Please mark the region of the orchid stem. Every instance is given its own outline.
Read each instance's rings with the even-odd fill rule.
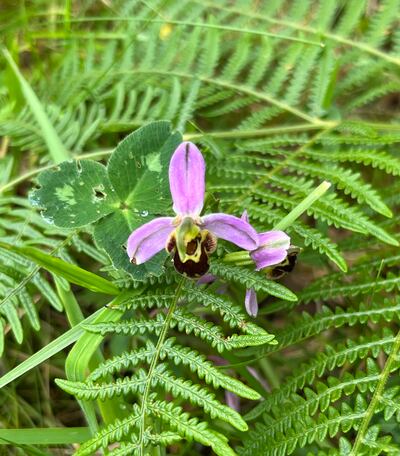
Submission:
[[[294,223],[293,222],[309,209],[309,207],[327,191],[330,187],[331,183],[327,181],[324,181],[313,191],[297,206],[278,223],[274,226],[273,230],[284,230]]]
[[[232,262],[236,264],[239,262],[248,261],[252,262],[251,258],[250,260],[250,255],[248,251],[239,251],[237,252],[233,252],[226,254],[224,258],[223,259],[224,262]]]

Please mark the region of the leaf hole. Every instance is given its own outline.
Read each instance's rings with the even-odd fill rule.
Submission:
[[[95,198],[101,200],[105,198],[107,196],[105,192],[104,193],[104,188],[101,184],[100,186],[94,187],[93,190]]]

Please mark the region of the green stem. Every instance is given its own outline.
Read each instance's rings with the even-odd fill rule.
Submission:
[[[313,191],[298,205],[277,224],[273,228],[273,230],[284,230],[292,224],[299,217],[318,199],[329,189],[331,185],[328,181],[324,181]]]
[[[214,131],[202,133],[188,133],[182,136],[184,140],[194,140],[203,138],[205,136],[222,139],[238,139],[260,137],[278,134],[300,132],[318,130],[322,128],[321,126],[307,123],[301,123],[303,124],[291,125],[286,125],[278,127],[273,127],[249,130],[238,130]]]
[[[70,427],[66,428],[62,427],[44,428],[34,427],[36,428],[4,429],[0,429],[0,445],[12,444],[13,447],[21,445],[61,445],[74,444],[84,442],[91,437],[90,430],[86,427]],[[27,451],[26,454],[37,454],[35,453],[31,453]]]
[[[99,364],[104,361],[102,354],[98,347],[103,338],[97,334],[84,333],[76,343],[68,355],[65,366],[66,375],[69,380],[79,381],[83,381],[88,368],[92,369]],[[78,325],[84,320],[84,316],[68,282],[66,287],[56,275],[55,280],[57,291],[66,311],[67,317],[71,327]],[[117,407],[119,398],[105,401],[98,401],[98,405],[105,423],[110,423],[110,416],[115,420],[121,409]],[[89,425],[90,430],[94,433],[98,428],[94,403],[83,401],[78,401]],[[109,321],[115,321],[120,319],[123,314],[119,311],[110,309],[106,316],[102,316],[100,322]],[[116,301],[123,299],[123,295],[119,295]]]
[[[387,359],[379,380],[365,415],[360,426],[354,445],[349,456],[357,456],[366,434],[371,420],[379,403],[382,398],[382,394],[386,383],[390,374],[393,364],[396,360],[400,347],[400,330],[396,337],[389,356]]]
[[[133,17],[117,17],[113,16],[105,17],[98,17],[89,17],[72,19],[71,22],[75,23],[90,22],[107,22],[116,21],[120,22],[123,21],[134,22],[157,23],[165,24],[166,23],[173,25],[179,25],[193,27],[197,27],[221,30],[233,32],[238,32],[242,34],[250,34],[285,40],[294,41],[317,46],[324,47],[324,43],[320,41],[310,40],[304,39],[304,38],[268,32],[261,30],[257,30],[248,28],[236,27],[226,25],[198,22],[167,19],[145,19]]]
[[[276,374],[276,370],[269,360],[265,357],[260,360],[260,367],[262,370],[267,380],[270,384],[273,389],[277,389],[280,387],[280,383],[278,375]]]
[[[44,347],[36,352],[28,358],[23,361],[0,378],[0,389],[7,385],[40,364],[70,345],[76,341],[84,332],[81,324],[80,324],[73,327],[49,343]],[[93,323],[96,318],[104,315],[109,312],[109,308],[101,308],[81,322],[88,324]]]
[[[72,4],[72,0],[67,0],[65,1],[64,14],[64,28],[67,35],[69,35],[71,31],[71,16]]]
[[[183,276],[178,285],[173,302],[169,309],[161,332],[157,342],[156,349],[149,368],[141,404],[139,430],[139,456],[144,456],[144,444],[143,439],[145,428],[146,412],[148,397],[150,392],[154,370],[157,364],[160,354],[163,345],[176,307],[185,281]]]
[[[335,129],[340,123],[334,123],[330,125],[320,131],[312,137],[296,151],[289,155],[278,164],[271,169],[264,175],[257,180],[253,185],[250,185],[247,191],[243,193],[233,200],[229,207],[228,212],[232,211],[249,197],[253,197],[255,190],[256,190],[266,184],[271,177],[285,168],[289,164],[289,160],[299,156],[301,156],[302,152],[306,150],[314,144],[323,136],[330,131]]]
[[[224,256],[223,261],[229,263],[234,263],[236,264],[249,261],[251,264],[252,260],[250,259],[250,255],[248,251],[236,251],[238,252],[233,252],[229,253]]]
[[[318,199],[330,188],[331,184],[325,180],[315,189],[302,201],[288,214],[278,223],[273,227],[273,230],[284,230],[287,228],[298,218]],[[227,253],[223,259],[224,262],[239,264],[242,265],[252,264],[254,262],[250,259],[250,255],[248,251],[240,251],[236,252]]]
[[[71,328],[81,323],[84,319],[84,317],[77,301],[67,281],[66,288],[59,277],[54,276],[57,292],[63,304]],[[95,410],[93,403],[86,403],[79,401],[81,408],[86,420],[89,425],[89,429],[94,433],[98,428]]]

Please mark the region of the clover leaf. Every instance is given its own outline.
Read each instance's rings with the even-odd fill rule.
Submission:
[[[106,251],[115,267],[127,271],[139,280],[149,275],[161,275],[166,253],[160,253],[149,262],[138,266],[132,266],[126,253],[126,241],[133,229],[154,218],[160,213],[165,213],[170,210],[171,202],[168,183],[168,166],[172,153],[182,141],[181,133],[171,131],[171,123],[164,121],[157,121],[140,128],[121,141],[112,154],[106,166],[90,160],[77,160],[64,162],[55,168],[42,172],[38,178],[39,188],[31,192],[30,197],[32,204],[40,208],[44,218],[55,226],[74,229],[94,224],[94,238],[97,245]]]

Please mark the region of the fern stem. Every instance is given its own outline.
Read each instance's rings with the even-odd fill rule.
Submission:
[[[304,124],[291,125],[250,130],[237,130],[215,131],[200,133],[189,133],[183,136],[183,140],[188,141],[197,140],[206,137],[225,139],[236,139],[255,138],[284,133],[302,132],[306,131],[319,130],[329,127],[329,122],[325,122],[324,125],[304,123]],[[51,164],[27,172],[0,186],[0,194],[12,188],[18,184],[30,178],[32,178],[41,172],[55,167],[57,165]],[[102,126],[102,131],[129,131],[136,127],[140,127],[142,124],[126,122],[128,123],[107,123]],[[105,149],[97,151],[83,153],[75,156],[74,159],[78,160],[83,159],[100,159],[111,154],[114,149]],[[400,124],[388,124],[376,122],[364,122],[365,126],[381,130],[400,131]],[[338,124],[332,121],[330,126],[334,127]]]
[[[331,187],[331,183],[324,181],[316,188],[305,198],[288,214],[273,227],[273,230],[285,230],[298,218],[318,199]],[[250,255],[248,251],[240,251],[236,252],[232,252],[225,255],[224,260],[225,262],[229,262],[245,264],[252,264],[252,260],[250,260]]]
[[[326,127],[314,124],[305,123],[303,124],[248,130],[237,130],[215,131],[200,133],[189,133],[183,136],[183,141],[190,141],[200,139],[206,137],[225,139],[237,139],[263,137],[269,135],[317,130]],[[16,185],[28,179],[33,177],[42,172],[55,167],[55,164],[51,164],[30,171],[25,173],[6,183],[0,187],[0,194],[12,188]],[[134,127],[139,127],[143,124],[131,123],[108,123],[102,126],[102,131],[131,131]],[[75,160],[86,159],[100,159],[111,154],[114,149],[106,149],[98,151],[89,152],[74,156]],[[390,129],[388,125],[384,124],[372,124],[377,128]],[[393,129],[400,129],[400,125],[393,125]],[[337,124],[332,121],[332,125]]]
[[[71,30],[71,20],[72,4],[72,0],[65,0],[64,13],[64,29],[66,34],[69,34]]]
[[[143,438],[144,438],[147,403],[150,392],[154,371],[160,355],[161,350],[165,340],[174,312],[181,294],[185,279],[183,276],[177,287],[174,299],[167,313],[162,330],[158,339],[154,355],[151,362],[148,373],[144,390],[140,411],[139,434],[138,442],[139,448],[139,456],[144,456],[144,445]]]
[[[298,42],[324,47],[324,43],[320,41],[307,40],[307,39],[280,34],[268,32],[261,30],[256,30],[248,28],[235,27],[227,25],[199,22],[165,19],[147,19],[132,17],[120,17],[111,16],[109,17],[92,17],[76,18],[70,21],[74,23],[91,22],[106,22],[115,21],[155,23],[165,24],[166,22],[171,25],[179,25],[193,27],[198,27],[236,32],[273,38]]]
[[[183,136],[184,140],[194,140],[203,138],[205,136],[209,136],[213,138],[228,139],[238,139],[260,137],[271,135],[316,130],[323,128],[319,125],[305,123],[294,125],[286,125],[278,127],[263,128],[250,130],[235,130],[219,131],[200,133],[189,133]]]
[[[387,359],[379,380],[365,415],[362,421],[352,450],[349,456],[357,456],[366,434],[369,424],[382,397],[385,385],[391,372],[392,366],[396,359],[400,346],[400,330],[396,337],[390,353]]]
[[[293,125],[287,125],[265,128],[254,129],[211,131],[196,133],[189,132],[183,136],[184,141],[200,139],[206,137],[225,139],[237,139],[262,137],[282,133],[302,132],[307,131],[318,130],[327,126],[331,122],[333,126],[336,121],[325,121],[324,125],[305,123]],[[101,132],[130,132],[134,129],[141,127],[144,123],[135,121],[129,122],[111,122],[113,121],[101,124]],[[378,124],[370,125],[374,128],[379,128],[387,130],[396,130],[400,129],[400,125],[390,124],[394,126],[391,128],[385,124]],[[110,149],[108,153],[113,152]],[[365,125],[369,125],[368,123],[364,123]]]

